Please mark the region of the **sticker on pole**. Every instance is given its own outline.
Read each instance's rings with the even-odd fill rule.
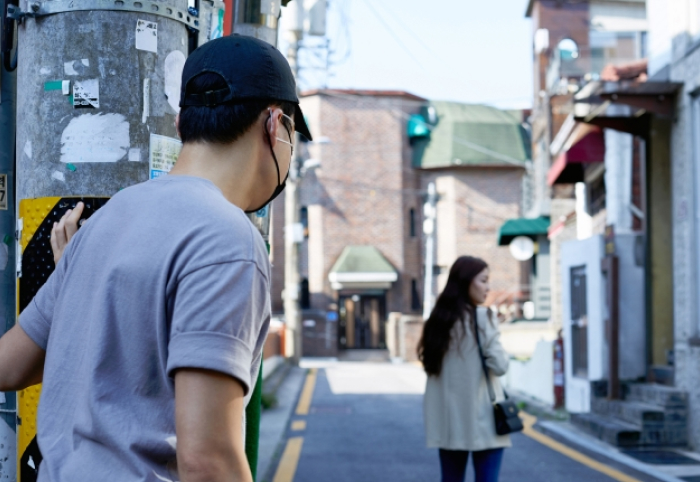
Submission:
[[[167,174],[175,164],[179,155],[182,145],[180,141],[176,139],[156,134],[150,134],[149,163],[150,179],[154,179]]]
[[[73,91],[73,101],[75,109],[82,108],[91,108],[96,109],[100,107],[99,100],[99,79],[88,79],[90,80],[76,81],[74,82]]]
[[[158,31],[157,23],[139,19],[137,22],[135,37],[135,49],[157,53]]]
[[[209,36],[209,40],[217,39],[223,36],[224,20],[224,9],[216,10],[211,12],[211,26]]]
[[[7,174],[0,174],[0,210],[8,210],[7,192],[8,188],[7,183]]]

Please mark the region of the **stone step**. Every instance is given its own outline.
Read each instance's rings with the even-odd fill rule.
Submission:
[[[635,425],[615,420],[598,414],[590,413],[585,414],[572,414],[571,418],[571,422],[582,430],[607,443],[620,447],[635,447],[640,445],[642,433]]]
[[[664,423],[666,420],[666,413],[663,408],[657,406],[634,401],[594,399],[591,402],[591,412],[632,424],[641,428],[647,423]],[[673,413],[669,413],[670,420],[685,421],[686,417],[680,415],[685,415],[682,410],[673,410]]]
[[[658,406],[665,410],[674,409],[687,410],[688,402],[686,393],[672,387],[656,384],[650,384],[630,384],[628,394],[625,400],[636,402],[640,402],[645,404]]]

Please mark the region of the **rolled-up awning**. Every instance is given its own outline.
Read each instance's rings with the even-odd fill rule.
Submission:
[[[603,133],[601,128],[590,124],[580,123],[574,129],[571,135],[549,170],[547,177],[548,185],[577,183],[584,181],[584,165],[590,163],[597,163],[604,162],[605,154],[605,142]]]
[[[329,273],[328,277],[334,290],[353,289],[389,289],[392,283],[398,280],[398,274],[394,268],[378,249],[372,246],[346,246]]]
[[[537,218],[520,218],[507,220],[500,228],[498,236],[498,245],[503,246],[508,245],[516,236],[527,236],[536,239],[537,236],[546,236],[550,225],[550,218],[542,216]]]

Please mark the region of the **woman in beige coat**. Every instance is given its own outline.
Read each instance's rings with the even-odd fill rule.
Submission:
[[[489,272],[487,264],[481,259],[465,256],[458,259],[451,268],[447,283],[425,325],[419,345],[419,357],[428,376],[424,401],[425,428],[428,447],[439,449],[443,482],[464,482],[468,457],[472,453],[476,482],[497,482],[504,448],[511,445],[509,435],[501,436],[496,434],[493,408],[476,341],[475,330],[479,329],[479,337],[497,401],[505,399],[498,377],[507,371],[509,358],[500,343],[498,329],[487,309],[478,306],[484,303],[489,291]]]

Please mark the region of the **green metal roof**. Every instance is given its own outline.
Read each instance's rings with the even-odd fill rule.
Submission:
[[[550,224],[549,217],[509,219],[500,227],[498,238],[498,246],[508,245],[516,236],[528,236],[534,238],[540,235],[547,235]]]
[[[346,246],[331,270],[330,273],[397,273],[394,268],[381,253],[378,249],[372,246]]]
[[[473,165],[486,166],[511,166],[524,167],[525,162],[531,158],[529,135],[522,125],[520,117],[512,111],[505,111],[489,106],[465,104],[450,102],[431,102],[431,106],[435,108],[438,120],[432,129],[429,139],[414,141],[414,167],[426,169]]]

